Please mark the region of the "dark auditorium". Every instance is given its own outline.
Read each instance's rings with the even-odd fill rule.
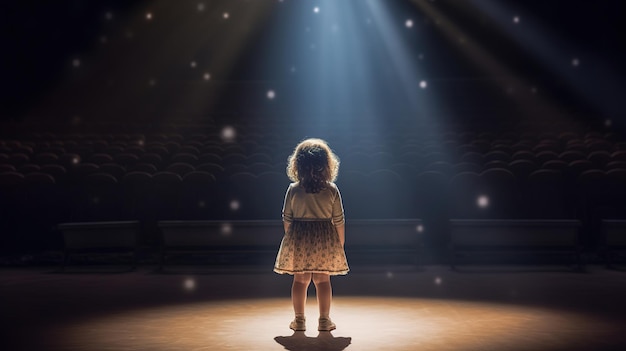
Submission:
[[[603,351],[626,350],[626,43],[626,0],[60,0],[6,1],[0,7],[2,48],[0,76],[0,349],[8,351],[174,350],[347,351]]]

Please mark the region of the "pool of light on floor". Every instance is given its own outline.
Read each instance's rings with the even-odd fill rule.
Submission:
[[[615,326],[603,321],[562,311],[509,305],[461,301],[412,298],[335,297],[331,315],[338,328],[331,333],[318,333],[317,328],[317,315],[315,297],[309,299],[307,306],[307,332],[295,334],[287,327],[293,315],[289,298],[273,299],[254,299],[196,303],[127,311],[67,325],[59,325],[49,331],[53,349],[74,350],[297,350],[303,351],[320,350],[508,350],[564,350],[574,346],[581,347],[577,340],[602,340],[604,333],[615,332]]]

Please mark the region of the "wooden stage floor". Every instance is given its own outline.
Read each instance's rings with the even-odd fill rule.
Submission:
[[[307,308],[307,332],[294,333],[287,327],[292,315],[289,294],[291,279],[259,268],[240,270],[176,267],[163,274],[154,273],[150,267],[143,267],[133,272],[118,272],[108,267],[72,267],[68,273],[57,273],[54,268],[0,268],[1,333],[0,350],[288,350],[300,351],[321,350],[508,350],[626,350],[626,272],[607,270],[599,266],[590,266],[585,273],[572,272],[563,267],[514,266],[466,267],[456,272],[442,266],[428,266],[417,269],[402,267],[354,268],[347,276],[333,278],[334,299],[331,315],[338,328],[332,332],[318,332],[314,291],[311,286]]]

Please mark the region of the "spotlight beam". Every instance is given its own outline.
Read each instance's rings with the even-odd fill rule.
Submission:
[[[580,60],[571,56],[580,49],[565,39],[556,35],[533,20],[531,16],[524,16],[524,25],[523,30],[518,30],[506,20],[514,12],[501,2],[495,1],[486,1],[468,0],[473,6],[479,9],[500,25],[501,30],[505,30],[509,37],[528,49],[547,67],[550,72],[554,72],[560,80],[567,82],[568,88],[574,91],[578,98],[589,101],[593,106],[609,116],[622,114],[622,105],[616,106],[615,101],[621,102],[621,97],[626,96],[626,88],[620,82],[620,75],[616,74],[616,69],[593,53],[585,52],[583,66],[588,61],[601,64],[586,65],[584,71],[576,74],[572,72],[573,67],[568,60]],[[589,89],[589,82],[602,83],[603,89],[598,89],[598,85],[593,89]]]
[[[129,16],[129,20],[119,26],[121,32],[118,36],[110,37],[106,45],[97,49],[93,57],[88,56],[81,60],[81,74],[72,76],[54,91],[32,111],[31,115],[49,115],[51,111],[58,111],[62,116],[82,114],[95,118],[102,117],[106,120],[115,115],[146,117],[152,120],[170,118],[180,119],[181,115],[200,117],[209,114],[219,101],[221,89],[210,90],[215,86],[224,87],[241,55],[255,37],[258,30],[269,17],[270,12],[276,4],[268,1],[238,2],[223,0],[210,2],[199,11],[196,6],[183,6],[176,2],[160,0],[150,5],[148,13],[145,8]],[[230,12],[229,20],[222,17],[225,10]],[[236,18],[237,24],[229,24]],[[207,73],[211,80],[204,78]]]
[[[514,86],[529,88],[534,85],[522,78],[482,47],[480,43],[469,36],[456,24],[446,15],[429,2],[416,0],[410,0],[437,25],[442,33],[450,42],[455,44],[465,56],[469,58],[475,65],[488,74],[499,81],[505,80]],[[556,105],[552,102],[546,100],[540,96],[534,96],[526,94],[517,94],[515,101],[526,119],[537,118],[540,120],[546,115],[552,116],[551,118],[557,118],[564,115],[564,110]],[[459,43],[459,38],[463,38],[463,43]]]

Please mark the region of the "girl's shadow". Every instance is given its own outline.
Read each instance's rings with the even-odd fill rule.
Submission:
[[[275,341],[283,346],[286,350],[295,351],[341,351],[348,347],[351,343],[351,337],[335,337],[329,332],[319,332],[318,337],[307,337],[303,331],[296,331],[292,336],[278,336],[274,338]]]

